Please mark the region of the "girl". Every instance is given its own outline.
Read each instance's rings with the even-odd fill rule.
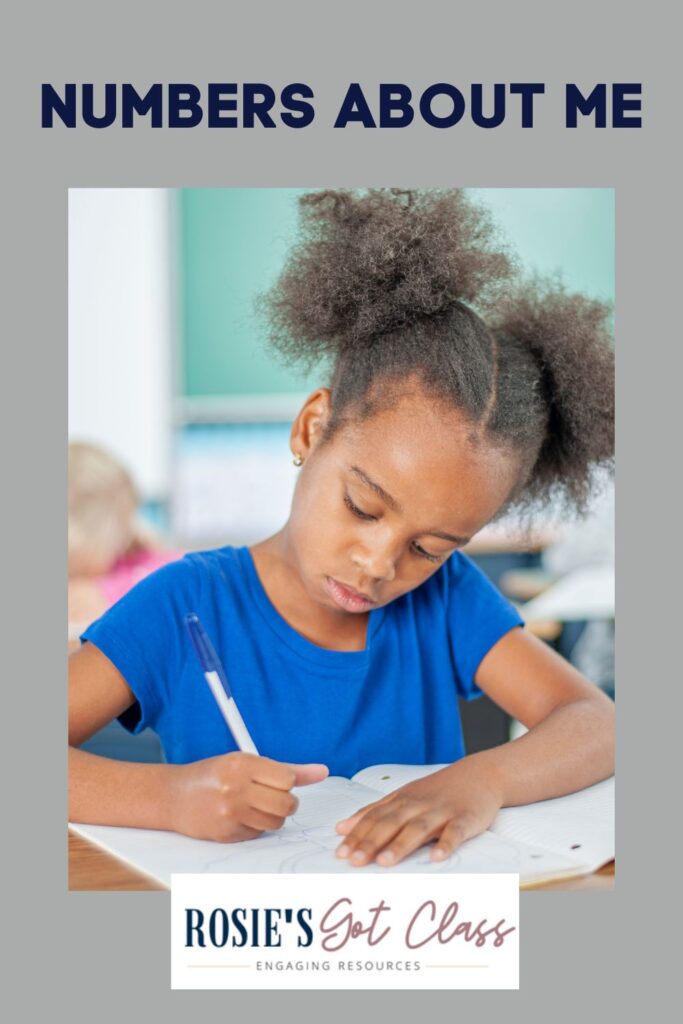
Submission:
[[[299,474],[289,519],[278,533],[249,549],[226,548],[188,556],[148,577],[83,634],[84,646],[70,658],[70,791],[72,820],[161,828],[222,841],[242,840],[280,826],[297,805],[291,789],[333,773],[347,776],[372,763],[449,763],[447,768],[402,788],[338,825],[340,858],[391,865],[430,840],[435,860],[489,826],[500,807],[550,798],[596,783],[613,772],[613,708],[610,701],[551,650],[524,631],[519,615],[458,549],[502,511],[561,500],[581,509],[590,493],[593,468],[610,464],[613,451],[613,366],[604,305],[538,282],[524,285],[485,217],[460,191],[418,193],[373,189],[365,194],[331,190],[303,196],[301,236],[266,304],[275,344],[288,358],[331,361],[329,384],[310,395],[292,425],[291,448]],[[238,706],[263,758],[237,752],[193,656],[182,622],[195,610],[220,653]],[[491,750],[465,757],[456,696],[472,698],[484,692],[529,728],[524,737]],[[133,732],[151,725],[163,740],[168,765],[117,764],[79,750],[78,745],[115,715]]]

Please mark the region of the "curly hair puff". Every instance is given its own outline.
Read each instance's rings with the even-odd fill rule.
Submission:
[[[560,282],[523,278],[516,260],[500,240],[487,212],[473,203],[463,190],[426,190],[372,189],[362,193],[346,190],[324,190],[300,197],[300,233],[278,281],[260,303],[268,318],[271,343],[287,362],[299,362],[309,368],[325,358],[331,366],[332,409],[326,440],[351,418],[363,419],[393,400],[402,382],[417,375],[429,393],[463,411],[486,438],[520,456],[520,479],[505,508],[519,509],[560,502],[579,510],[586,508],[596,468],[612,466],[614,447],[614,363],[609,326],[610,305],[581,295],[567,293]]]

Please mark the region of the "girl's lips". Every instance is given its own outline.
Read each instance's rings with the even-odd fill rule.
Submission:
[[[369,610],[375,603],[369,599],[350,589],[327,575],[325,579],[325,585],[327,593],[338,606],[349,612],[364,612]]]

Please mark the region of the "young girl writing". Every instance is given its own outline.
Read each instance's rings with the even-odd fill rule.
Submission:
[[[333,190],[303,196],[301,236],[266,304],[275,345],[289,358],[331,360],[329,383],[309,396],[291,428],[291,448],[299,473],[289,519],[278,533],[249,549],[226,548],[187,556],[149,576],[87,630],[70,666],[70,808],[72,820],[166,829],[220,841],[244,840],[280,826],[297,805],[291,788],[377,763],[448,763],[449,767],[400,789],[338,825],[340,858],[391,865],[430,840],[435,860],[488,827],[501,807],[551,798],[592,784],[613,772],[613,708],[611,702],[559,656],[524,630],[519,615],[458,549],[503,510],[561,501],[580,509],[589,495],[594,467],[610,464],[613,450],[613,365],[603,304],[536,282],[525,284],[494,236],[490,222],[460,191],[422,193],[374,190],[364,194]],[[194,657],[183,623],[188,612],[197,612],[223,661],[235,700],[262,757],[237,751]],[[529,728],[525,736],[491,750],[465,756],[457,701],[483,692]],[[134,732],[150,725],[160,735],[169,764],[116,763],[79,750],[78,745],[115,715]]]

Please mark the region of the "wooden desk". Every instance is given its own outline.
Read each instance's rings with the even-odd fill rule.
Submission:
[[[69,831],[68,835],[69,851],[69,891],[168,891],[163,886],[129,867],[84,839]],[[614,889],[614,861],[588,876],[536,886],[533,891],[570,890],[593,890],[608,891]]]

